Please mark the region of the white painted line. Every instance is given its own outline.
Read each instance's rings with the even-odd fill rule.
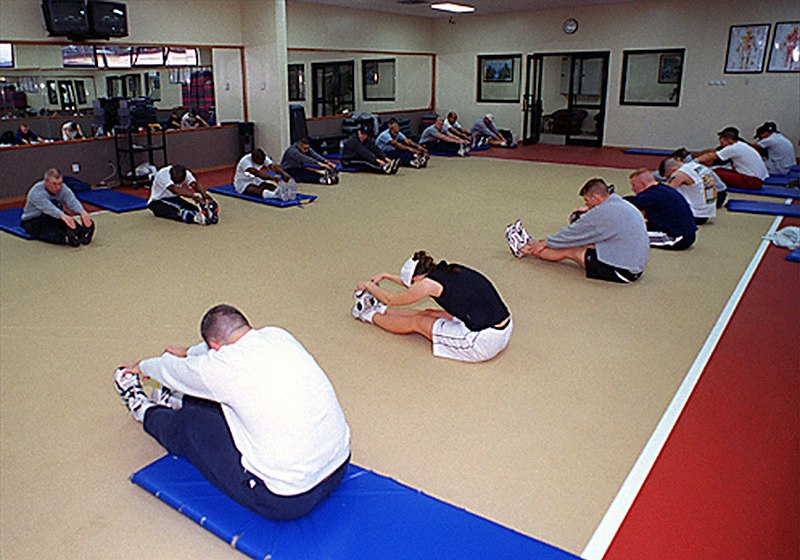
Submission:
[[[585,560],[601,560],[607,551],[652,468],[700,377],[707,363],[765,252],[771,242],[763,239],[700,351],[655,429],[594,533],[581,554]],[[767,234],[773,234],[784,217],[778,215],[773,222]]]

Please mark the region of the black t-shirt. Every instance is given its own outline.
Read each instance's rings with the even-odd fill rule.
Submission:
[[[459,264],[448,264],[442,261],[426,276],[444,286],[440,296],[433,298],[445,311],[464,322],[471,331],[479,331],[501,323],[509,317],[510,313],[492,283],[481,273]]]

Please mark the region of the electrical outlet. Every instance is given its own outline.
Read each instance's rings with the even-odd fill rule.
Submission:
[[[79,173],[81,168],[79,163],[75,162],[76,163],[72,163],[71,168],[72,172],[77,174],[78,173]]]

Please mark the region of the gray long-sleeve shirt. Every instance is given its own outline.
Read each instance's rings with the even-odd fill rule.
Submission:
[[[301,168],[308,164],[312,164],[324,162],[325,158],[313,150],[313,148],[309,148],[308,152],[304,154],[297,146],[296,142],[286,150],[283,155],[280,166],[285,169]]]
[[[42,180],[32,186],[27,195],[26,203],[21,216],[21,220],[26,220],[38,217],[45,214],[57,219],[60,219],[65,214],[62,208],[66,208],[75,213],[79,213],[84,210],[83,206],[73,193],[66,185],[62,185],[61,189],[58,194],[54,195],[47,191],[45,186],[45,182]]]
[[[559,249],[594,244],[598,259],[606,264],[638,273],[642,272],[649,259],[649,240],[644,219],[639,210],[616,194],[612,194],[607,200],[591,209],[575,222],[558,230],[555,234],[546,237],[548,247]]]

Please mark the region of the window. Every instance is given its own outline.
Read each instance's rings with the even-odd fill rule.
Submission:
[[[0,43],[0,68],[14,68],[14,54],[13,47],[11,43]]]
[[[625,105],[660,106],[678,106],[680,94],[685,49],[660,50],[623,51],[623,70],[620,97],[620,104]]]
[[[395,101],[395,59],[383,59],[379,60],[362,60],[363,98],[366,101]]]
[[[520,98],[521,55],[494,55],[488,56],[480,55],[478,61],[477,102],[518,103]]]
[[[66,67],[95,67],[96,63],[94,47],[90,45],[70,45],[66,46],[62,46],[62,65]]]
[[[304,64],[288,64],[288,75],[289,101],[305,101],[305,85]]]

